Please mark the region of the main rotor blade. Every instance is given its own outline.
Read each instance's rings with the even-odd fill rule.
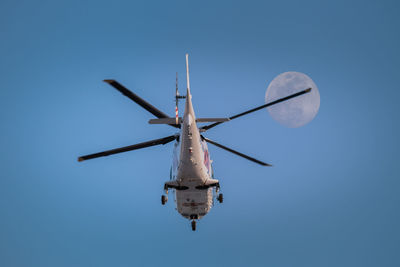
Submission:
[[[309,88],[304,90],[277,100],[271,102],[258,107],[252,109],[233,116],[228,118],[230,119],[228,120],[232,120],[234,119],[248,114],[267,107],[277,104],[295,97],[305,94],[310,92],[312,88]],[[214,127],[224,122],[217,122],[212,124],[211,124],[201,127],[202,131],[203,129],[204,131]]]
[[[272,165],[258,160],[254,158],[241,153],[232,149],[215,142],[207,138],[203,137],[204,140],[216,146],[228,151],[244,158],[254,162],[263,166],[272,166]]]
[[[109,150],[102,152],[91,154],[79,157],[78,160],[80,162],[86,160],[100,157],[107,156],[119,153],[135,150],[148,147],[162,144],[163,145],[168,143],[176,139],[177,138],[175,135],[171,135],[173,136],[170,136],[145,142],[137,144]]]
[[[169,116],[158,109],[140,97],[129,90],[118,82],[114,80],[110,79],[103,80],[112,86],[124,95],[148,111],[158,118],[168,118]],[[178,128],[180,128],[180,125],[172,124],[168,124],[171,126]]]

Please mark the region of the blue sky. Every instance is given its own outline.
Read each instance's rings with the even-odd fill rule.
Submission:
[[[394,1],[127,1],[4,1],[0,2],[1,144],[0,215],[0,266],[11,266],[221,266],[399,266],[398,252],[400,241],[398,204],[400,200],[398,175],[399,123],[398,86],[400,34],[399,4]],[[198,223],[198,232],[191,232],[189,223],[175,211],[171,201],[165,208],[159,204],[163,184],[168,179],[172,148],[171,144],[80,163],[76,161],[77,156],[169,135],[175,131],[168,126],[146,124],[152,116],[101,81],[113,77],[172,117],[174,110],[175,71],[179,73],[180,86],[184,84],[185,52],[190,54],[191,83],[194,106],[198,117],[220,117],[232,115],[264,103],[265,90],[272,79],[284,71],[298,71],[308,74],[318,86],[321,96],[320,112],[311,123],[299,129],[285,128],[270,118],[267,111],[261,111],[214,128],[206,134],[209,138],[273,164],[274,168],[263,168],[210,145],[216,178],[220,179],[225,199],[224,204],[215,206],[207,216]]]

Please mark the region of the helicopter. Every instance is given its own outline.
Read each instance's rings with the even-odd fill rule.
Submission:
[[[232,116],[225,118],[196,118],[192,103],[192,97],[190,89],[188,53],[186,56],[186,95],[180,95],[178,91],[178,84],[176,76],[175,109],[175,117],[171,117],[158,109],[125,87],[115,80],[109,79],[103,80],[108,84],[152,114],[157,118],[150,119],[148,124],[165,124],[175,128],[179,131],[169,136],[132,145],[118,148],[97,153],[80,156],[77,161],[81,162],[87,160],[158,145],[164,145],[174,141],[173,158],[169,181],[165,182],[163,190],[166,193],[161,196],[161,204],[164,205],[168,202],[168,194],[170,190],[173,191],[176,204],[176,210],[185,218],[190,220],[192,230],[195,231],[197,222],[207,214],[214,204],[215,198],[219,203],[223,203],[223,195],[220,191],[220,183],[218,179],[215,179],[207,143],[211,144],[262,166],[272,166],[272,165],[259,160],[232,149],[214,141],[204,136],[204,133],[212,128],[229,121],[268,107],[308,93],[313,89],[309,88]],[[178,107],[179,100],[185,100],[185,106],[183,116],[179,118]],[[200,123],[210,123],[203,126],[197,125]]]

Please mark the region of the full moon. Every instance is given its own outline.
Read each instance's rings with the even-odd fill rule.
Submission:
[[[266,103],[276,100],[312,87],[311,92],[274,105],[267,108],[273,119],[285,126],[291,128],[295,128],[303,126],[311,121],[317,115],[320,105],[320,95],[317,87],[310,77],[300,72],[286,72],[277,76],[269,85],[266,92],[265,99]]]

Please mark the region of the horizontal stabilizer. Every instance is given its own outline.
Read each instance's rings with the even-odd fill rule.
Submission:
[[[158,119],[153,119],[149,120],[149,124],[176,124],[176,118],[162,118]],[[229,118],[198,118],[197,117],[196,122],[224,122],[229,121]],[[181,123],[182,121],[182,117],[179,117],[178,119],[178,123]]]
[[[198,118],[197,117],[196,122],[225,122],[231,120],[228,118]]]
[[[151,119],[149,120],[149,124],[176,124],[176,118],[162,118],[158,119]],[[178,119],[178,123],[179,123],[183,120],[182,119],[180,116]]]

